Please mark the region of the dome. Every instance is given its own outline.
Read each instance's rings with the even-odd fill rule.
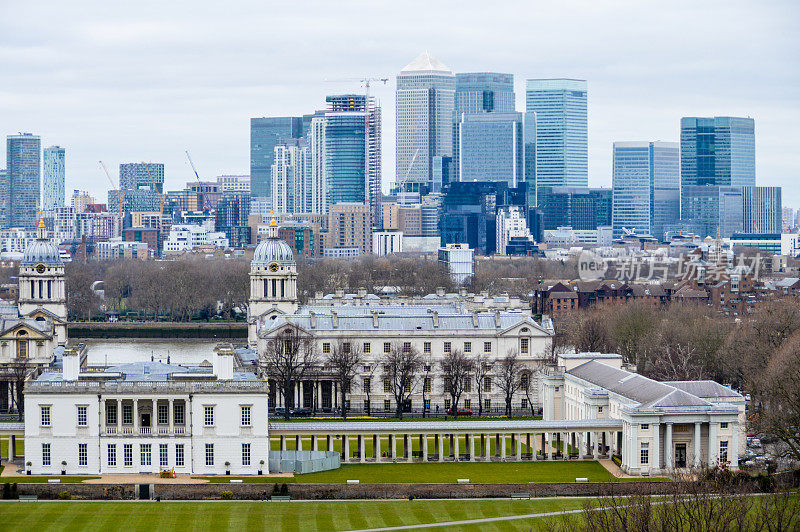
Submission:
[[[255,250],[252,265],[267,265],[274,262],[286,265],[294,265],[293,253],[290,247],[284,240],[269,238],[258,245]]]
[[[29,245],[24,252],[20,266],[34,266],[41,263],[51,267],[62,267],[63,265],[58,247],[48,240],[40,238]]]

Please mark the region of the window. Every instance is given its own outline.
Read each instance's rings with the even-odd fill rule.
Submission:
[[[429,377],[425,377],[423,381],[423,392],[426,393],[430,393],[431,391],[431,378]]]
[[[204,426],[214,426],[214,406],[204,406]]]
[[[363,393],[368,394],[371,392],[371,379],[368,377],[364,377],[362,383],[362,387]]]
[[[720,428],[723,429],[727,429],[728,427],[728,422],[721,422],[720,424]]]
[[[133,423],[133,406],[130,404],[123,404],[122,409],[122,423],[129,425]]]
[[[366,354],[370,354],[371,352],[371,344],[369,343],[364,343],[363,346],[363,353]]]
[[[42,443],[42,466],[51,466],[51,443]]]
[[[116,425],[118,421],[117,403],[108,403],[106,406],[106,425]]]
[[[523,354],[528,354],[529,352],[529,338],[521,338],[520,341],[520,352]]]
[[[152,459],[151,444],[140,444],[140,465],[144,466],[148,466],[152,464]]]
[[[322,344],[322,353],[325,354],[330,354],[331,350],[331,344],[327,342],[326,342]]]
[[[124,466],[133,466],[132,452],[133,444],[123,444],[123,452]]]
[[[173,420],[175,424],[181,425],[185,423],[185,403],[175,403],[174,405]]]
[[[40,409],[41,426],[45,427],[51,427],[50,408],[49,404],[48,406],[41,406]]]
[[[432,350],[431,347],[431,342],[427,341],[423,343],[423,353],[426,354],[430,354]]]
[[[343,353],[348,354],[351,352],[351,344],[348,342],[344,342],[342,345],[342,349]]]
[[[472,343],[468,341],[466,342],[464,342],[464,353],[471,353],[472,351]]]
[[[363,411],[368,412],[370,411],[370,401],[368,400],[364,400],[363,403]]]
[[[165,425],[169,423],[169,413],[168,404],[158,404],[157,411],[157,421],[159,425]]]
[[[79,405],[81,406],[77,406],[77,422],[78,426],[87,426],[87,406],[83,405]]]
[[[557,386],[554,389],[554,390],[556,393],[559,392],[560,388],[561,387]]]
[[[641,430],[648,430],[649,428],[649,424],[641,424],[640,427]]]
[[[107,458],[108,466],[113,467],[117,466],[116,449],[116,444],[108,444],[107,447],[108,454]]]
[[[603,412],[603,406],[598,406],[598,412],[601,413]]]
[[[345,409],[346,411],[350,411],[351,410],[350,401],[351,400],[347,399],[345,401]]]
[[[405,393],[411,393],[412,389],[412,384],[410,380],[407,382],[406,382],[403,388]]]
[[[425,372],[428,373],[431,371],[431,365],[427,364],[425,364],[423,369],[424,369]]]
[[[184,457],[184,444],[176,444],[175,449],[175,466],[185,466]]]
[[[241,405],[241,425],[247,427],[251,426],[251,406],[247,405]]]
[[[369,365],[365,364],[363,367],[363,372],[368,373],[372,370],[371,365]]]
[[[85,443],[78,443],[78,466],[88,466],[88,452],[87,447],[89,446]]]
[[[391,404],[390,400],[386,399],[385,401],[384,399],[384,411],[388,411],[387,412],[391,410]]]
[[[386,355],[387,354],[391,352],[391,344],[388,342],[384,342],[383,347],[383,351]]]
[[[242,466],[249,466],[251,462],[251,443],[242,443]]]
[[[471,400],[469,399],[465,399],[464,402],[464,408],[466,409],[470,409],[471,407]]]
[[[527,409],[528,405],[528,402],[526,398],[522,398],[524,399],[521,399],[521,408],[523,409]]]
[[[645,465],[649,464],[649,451],[648,444],[644,443],[646,444],[642,444],[640,451],[640,461],[641,465]]]
[[[452,349],[452,343],[450,342],[444,342],[443,352],[446,353],[451,353]]]
[[[487,398],[488,399],[484,399],[484,408],[485,410],[490,411],[491,409],[491,400]]]
[[[728,441],[726,440],[724,441],[720,441],[719,448],[719,462],[728,462]]]
[[[491,342],[484,342],[484,353],[491,353],[492,349],[491,348]]]
[[[403,345],[403,353],[410,353],[411,351],[411,342],[404,342]]]
[[[426,399],[424,402],[424,409],[427,411],[431,410],[430,409],[430,399]]]
[[[444,398],[444,406],[445,410],[449,410],[451,405],[451,400],[446,398],[445,400]]]
[[[464,381],[462,386],[463,390],[461,390],[465,393],[471,393],[471,379],[467,377]]]
[[[390,379],[384,379],[383,382],[383,389],[384,393],[390,393],[391,391],[391,383]]]
[[[159,463],[160,467],[168,467],[168,444],[159,444]]]
[[[444,392],[449,394],[451,392],[452,388],[452,382],[451,378],[445,376],[443,384]]]
[[[206,443],[205,446],[205,466],[214,466],[214,444]]]
[[[492,387],[492,378],[488,376],[485,376],[483,380],[483,392],[487,393],[491,393]]]
[[[524,391],[528,391],[529,387],[529,376],[526,372],[526,374],[522,374],[520,378],[520,388]]]

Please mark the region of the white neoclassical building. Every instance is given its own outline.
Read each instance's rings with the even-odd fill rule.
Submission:
[[[234,371],[234,353],[232,347],[223,345],[216,349],[212,367],[190,367],[151,362],[138,362],[112,367],[100,372],[81,372],[81,363],[77,351],[67,350],[63,356],[62,372],[46,372],[25,385],[25,458],[34,474],[60,474],[155,473],[165,470],[195,474],[257,474],[268,460],[266,384],[253,373]]]
[[[744,450],[745,432],[745,400],[742,395],[713,381],[658,382],[623,368],[621,356],[614,354],[582,353],[559,356],[557,366],[548,371],[541,379],[544,420],[616,419],[622,421],[622,429],[612,434],[600,434],[593,440],[590,434],[577,434],[578,441],[572,445],[597,445],[621,456],[623,471],[632,474],[656,474],[706,465],[728,464],[732,469],[737,469],[739,452]]]

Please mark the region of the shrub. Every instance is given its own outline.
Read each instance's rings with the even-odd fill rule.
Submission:
[[[221,499],[224,500],[232,500],[233,498],[233,492],[228,490],[221,492]]]
[[[5,499],[11,499],[11,485],[8,483],[4,483],[3,486],[3,493],[2,498]]]
[[[276,482],[273,487],[272,493],[273,495],[277,495],[280,493],[280,489],[278,484]]]
[[[71,494],[67,491],[63,491],[58,494],[58,498],[62,500],[69,500],[72,498]]]
[[[289,493],[288,486],[286,483],[282,483],[280,487],[280,495],[288,495]]]

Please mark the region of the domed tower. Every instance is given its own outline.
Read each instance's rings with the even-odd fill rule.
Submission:
[[[267,238],[256,247],[251,265],[250,280],[250,295],[248,307],[248,339],[251,344],[255,344],[257,339],[257,329],[259,320],[266,318],[270,315],[289,314],[295,313],[298,307],[297,290],[297,272],[292,250],[286,242],[278,238],[278,228],[274,216],[269,226]]]
[[[43,219],[40,219],[37,231],[37,239],[26,248],[19,268],[19,296],[18,300],[19,312],[23,316],[53,323],[56,340],[60,344],[65,344],[67,339],[66,330],[67,314],[64,264],[61,259],[58,247],[49,241]]]

